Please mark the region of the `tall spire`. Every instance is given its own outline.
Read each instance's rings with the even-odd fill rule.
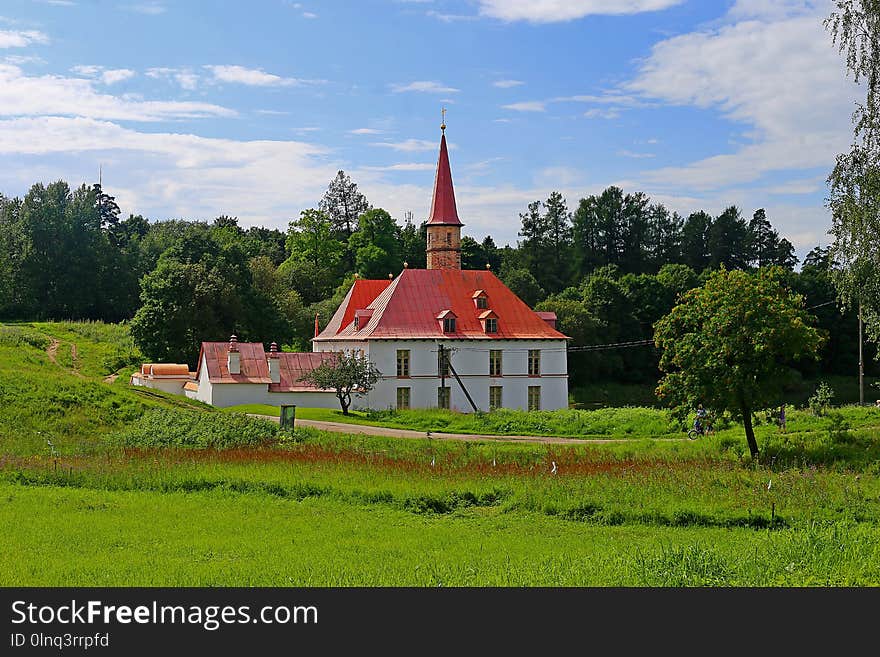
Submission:
[[[428,224],[461,226],[463,225],[458,216],[456,206],[445,133],[445,107],[442,111],[444,120],[441,124],[441,140],[432,201]]]

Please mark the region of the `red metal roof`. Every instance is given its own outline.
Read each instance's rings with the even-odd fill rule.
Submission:
[[[325,328],[317,337],[332,337],[353,322],[356,310],[367,309],[374,300],[393,282],[389,279],[356,279],[343,301]]]
[[[458,216],[456,205],[446,141],[444,133],[441,137],[440,149],[436,173],[430,214],[427,224],[442,225],[463,225]]]
[[[444,270],[406,269],[369,305],[375,310],[368,323],[356,330],[351,323],[342,326],[335,332],[329,332],[330,326],[315,340],[420,338],[425,339],[566,339],[565,335],[556,330],[512,292],[490,270]],[[444,333],[436,318],[443,310],[449,310],[457,316],[455,333]],[[478,316],[492,310],[498,318],[498,329],[496,333],[486,334]],[[482,289],[488,298],[487,309],[477,309],[473,301],[473,293]]]
[[[323,390],[299,379],[313,370],[323,362],[335,356],[334,352],[305,352],[301,353],[289,352],[278,352],[280,371],[280,383],[269,383],[269,392],[293,392]]]
[[[203,342],[201,346],[198,370],[201,371],[203,355],[207,366],[208,375],[210,383],[270,383],[268,367],[266,356],[262,343],[238,343],[238,351],[240,355],[240,374],[230,374],[228,370],[227,357],[229,342]]]

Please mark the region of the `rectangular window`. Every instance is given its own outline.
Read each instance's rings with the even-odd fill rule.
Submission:
[[[502,407],[502,386],[489,386],[489,405],[490,411]]]
[[[397,409],[399,410],[410,409],[410,387],[397,387]]]
[[[444,387],[438,387],[438,408],[446,409],[450,409],[450,393],[451,389],[448,385]]]
[[[456,330],[456,322],[455,318],[443,318],[443,331],[446,333],[454,333]]]
[[[497,333],[498,328],[497,323],[497,318],[487,318],[485,321],[485,329],[486,333]]]
[[[533,411],[541,410],[541,386],[528,386],[528,410]]]
[[[540,350],[528,350],[528,376],[540,376],[541,372],[540,363]]]
[[[410,350],[397,350],[397,377],[410,377]]]
[[[448,349],[438,353],[438,376],[442,377],[446,377],[450,376],[449,359],[449,353]]]
[[[451,232],[447,232],[446,237],[446,242],[447,244],[451,244],[452,238],[452,234]]]
[[[489,350],[489,376],[494,377],[498,377],[502,376],[502,350]]]
[[[478,309],[487,309],[488,307],[488,302],[487,297],[484,297],[480,296],[482,297],[477,297],[476,304]]]

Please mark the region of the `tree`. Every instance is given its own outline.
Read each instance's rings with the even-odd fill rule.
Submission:
[[[332,237],[332,224],[327,214],[319,210],[309,209],[301,212],[300,218],[290,223],[287,246],[290,256],[279,266],[279,274],[287,283],[289,287],[300,291],[304,298],[314,301],[326,297],[337,283],[337,268],[346,248]]]
[[[736,206],[728,206],[712,223],[708,233],[708,243],[710,258],[710,266],[714,269],[722,266],[728,269],[744,269],[749,263],[748,242],[748,226]]]
[[[507,287],[518,297],[529,306],[532,307],[546,296],[546,292],[541,286],[529,270],[524,268],[519,268],[515,269],[505,269],[500,277]]]
[[[830,187],[828,206],[832,213],[832,257],[842,265],[834,274],[834,282],[841,300],[848,305],[855,302],[861,304],[868,334],[880,343],[880,4],[875,0],[836,0],[836,9],[824,22],[840,52],[844,54],[847,67],[856,83],[865,82],[866,94],[864,103],[858,103],[852,117],[854,127],[853,142],[848,152],[839,155],[827,182]]]
[[[743,422],[747,441],[752,458],[757,458],[758,450],[752,423],[752,413],[776,401],[789,364],[799,358],[816,358],[821,341],[820,331],[811,326],[812,319],[804,309],[803,298],[781,285],[782,270],[778,268],[763,269],[754,274],[741,271],[728,271],[722,268],[709,276],[704,286],[688,291],[673,310],[655,324],[654,340],[661,353],[660,368],[664,375],[657,388],[658,397],[677,409],[681,414],[701,403],[706,409],[718,413],[728,412]]]
[[[334,390],[344,415],[349,415],[349,408],[352,402],[352,395],[362,396],[372,390],[382,373],[367,358],[354,354],[335,352],[331,358],[323,362],[316,368],[299,379],[322,389]]]
[[[519,235],[524,238],[522,248],[526,255],[528,267],[543,288],[551,292],[558,292],[566,286],[570,277],[569,262],[572,243],[571,217],[563,197],[559,192],[553,191],[545,202],[535,201],[529,204],[526,212],[520,214],[521,224]]]
[[[350,238],[358,229],[360,216],[372,207],[365,196],[359,191],[357,186],[343,170],[339,170],[336,177],[331,181],[326,192],[319,203],[319,209],[327,214],[331,222],[334,237],[346,247],[345,257],[349,270],[353,270],[355,266],[354,254],[348,247]]]
[[[683,263],[689,266],[696,272],[701,272],[709,266],[711,256],[709,242],[709,235],[712,224],[712,217],[703,210],[690,214],[684,223],[682,230],[682,257]]]
[[[400,228],[388,212],[380,208],[375,208],[367,211],[361,216],[358,230],[349,239],[349,249],[355,256],[355,263],[358,272],[368,278],[384,278],[389,274],[395,274],[402,269],[402,260],[400,256]]]

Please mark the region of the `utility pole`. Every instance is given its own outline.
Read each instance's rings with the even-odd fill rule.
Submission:
[[[864,370],[863,347],[863,326],[862,305],[860,301],[859,305],[858,316],[858,338],[859,342],[858,347],[859,369],[859,404],[864,406]]]

